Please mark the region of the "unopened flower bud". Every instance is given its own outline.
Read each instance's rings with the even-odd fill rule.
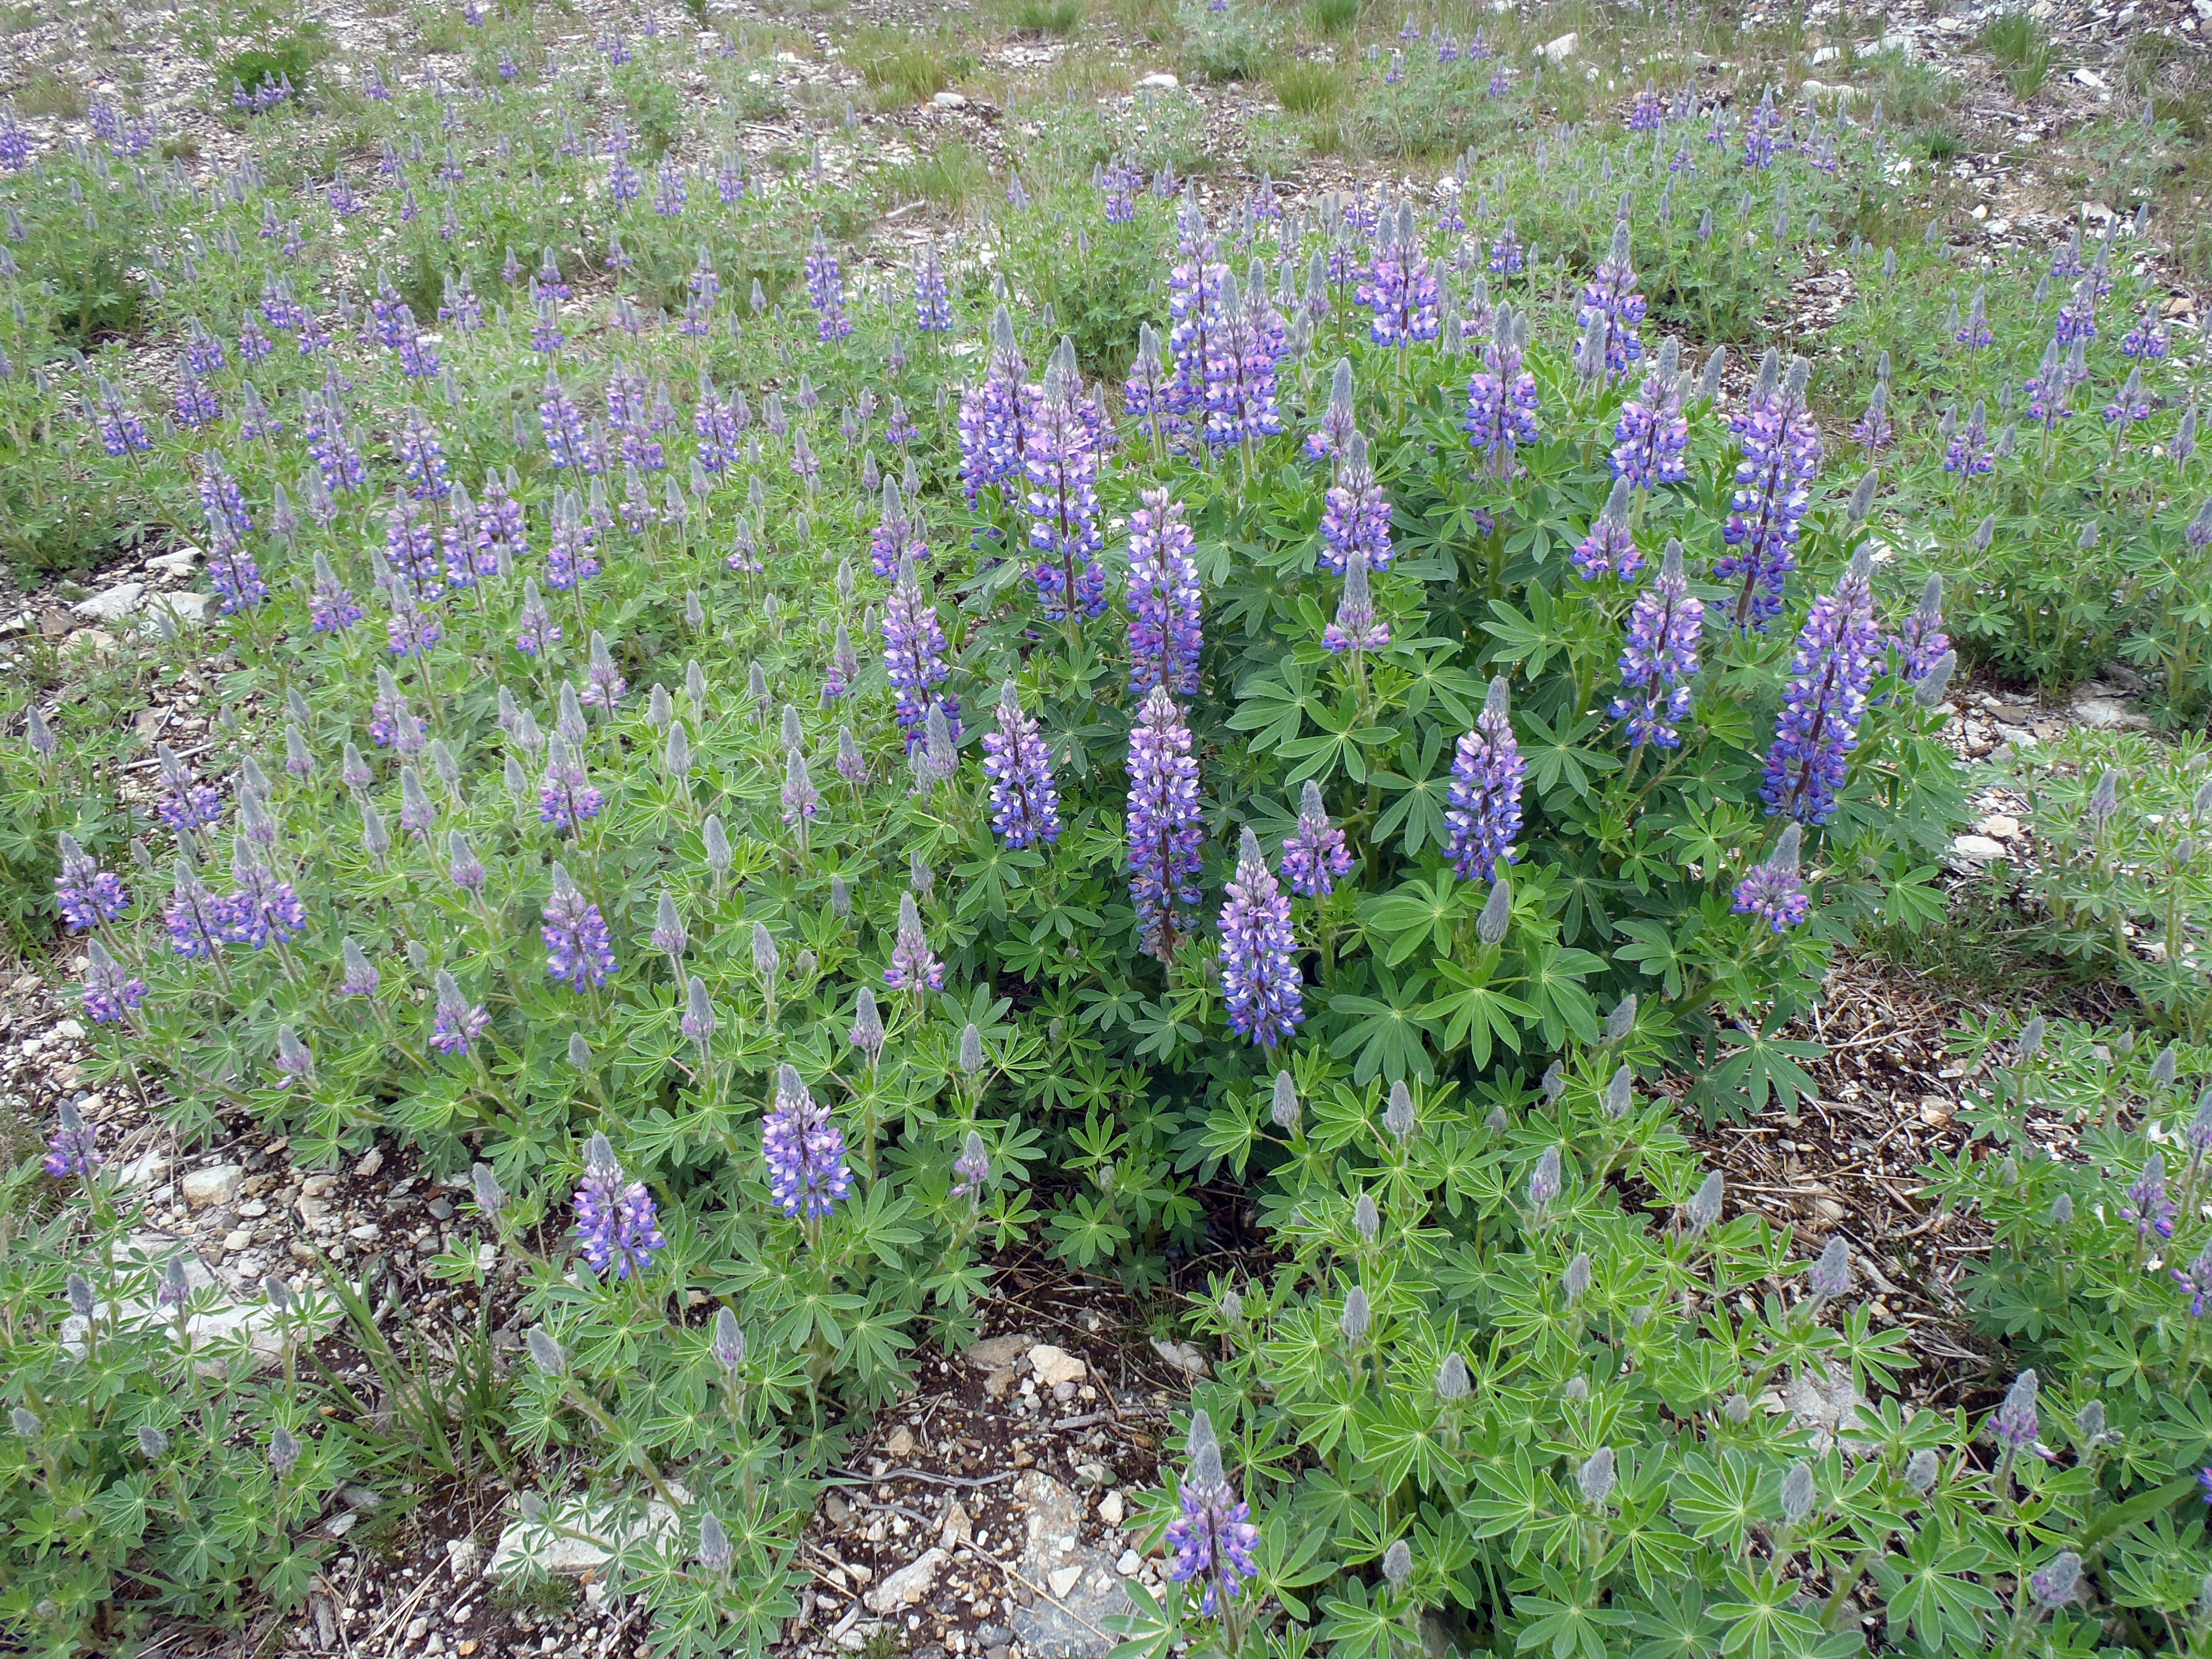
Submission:
[[[1584,1462],[1577,1474],[1577,1484],[1585,1500],[1594,1507],[1602,1507],[1609,1498],[1616,1482],[1616,1459],[1613,1449],[1606,1447],[1598,1449]]]

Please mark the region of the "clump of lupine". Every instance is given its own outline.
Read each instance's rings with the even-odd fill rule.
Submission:
[[[1282,206],[1063,172],[1050,144],[1019,156],[994,291],[948,247],[886,283],[836,243],[838,193],[816,179],[645,178],[620,115],[586,134],[588,59],[503,93],[374,82],[385,161],[283,208],[250,178],[205,202],[150,183],[165,304],[191,344],[194,427],[137,441],[132,396],[72,368],[38,395],[71,416],[78,462],[194,507],[247,715],[204,752],[166,753],[129,868],[112,839],[54,848],[109,1083],[164,1086],[183,1133],[251,1110],[326,1162],[386,1130],[473,1186],[477,1236],[435,1263],[456,1279],[482,1273],[477,1241],[526,1277],[535,1324],[509,1433],[523,1447],[620,1442],[597,1486],[524,1509],[548,1538],[599,1501],[668,1500],[679,1518],[614,1565],[677,1644],[757,1646],[796,1611],[791,1553],[847,1414],[897,1397],[922,1346],[970,1338],[988,1249],[1033,1237],[1071,1266],[1152,1284],[1203,1227],[1194,1183],[1231,1170],[1301,1270],[1223,1307],[1241,1367],[1255,1323],[1310,1338],[1266,1388],[1310,1404],[1349,1386],[1380,1413],[1453,1408],[1440,1464],[1365,1460],[1344,1504],[1310,1528],[1265,1474],[1227,1466],[1243,1405],[1224,1402],[1177,1502],[1176,1578],[1238,1638],[1324,1577],[1313,1540],[1341,1531],[1324,1620],[1409,1620],[1485,1549],[1495,1629],[1533,1629],[1552,1582],[1492,1538],[1518,1528],[1554,1574],[1595,1571],[1616,1491],[1652,1503],[1642,1445],[1591,1439],[1620,1373],[1579,1361],[1589,1340],[1651,1359],[1653,1395],[1698,1422],[1705,1478],[1759,1489],[1802,1449],[1731,1410],[1791,1366],[1900,1364],[1833,1280],[1721,1380],[1674,1299],[1702,1316],[1788,1262],[1786,1243],[1751,1218],[1727,1225],[1644,1078],[1694,1060],[1710,1114],[1766,1100],[1764,1036],[1811,1000],[1837,937],[1929,914],[1928,861],[1959,807],[1942,725],[1942,618],[1858,552],[1885,495],[1835,464],[1810,367],[1771,358],[1743,398],[1681,368],[1686,231],[1671,158],[1710,111],[1661,112],[1631,145],[1558,137],[1562,155],[1621,185],[1570,246],[1582,316],[1561,313],[1562,258],[1524,240],[1468,165],[1434,191]],[[1541,1334],[1511,1377],[1577,1450],[1579,1504],[1472,1383],[1443,1298],[1480,1291],[1483,1322]],[[1106,258],[1143,261],[1160,284],[1130,364],[1085,352],[1030,296]],[[1394,1538],[1417,1498],[1517,1458],[1538,1506],[1489,1530]],[[446,299],[440,336],[388,277],[337,279],[332,219],[375,213]],[[1838,1463],[1735,1595],[1774,1604]],[[1765,109],[1742,173],[1820,162]],[[1414,1228],[1449,1233],[1474,1276],[1421,1283],[1413,1261]],[[1615,1174],[1685,1207],[1662,1237],[1619,1211]],[[1298,1459],[1334,1469],[1343,1442],[1301,1405]],[[1724,141],[1680,190],[1719,198],[1740,162]],[[677,1392],[714,1405],[713,1435],[657,1405]],[[1360,1191],[1342,1188],[1334,1153],[1358,1144]]]

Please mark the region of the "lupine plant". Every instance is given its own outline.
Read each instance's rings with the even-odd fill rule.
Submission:
[[[530,1329],[503,1444],[588,1449],[589,1483],[519,1499],[525,1547],[627,1520],[610,1588],[646,1595],[664,1651],[757,1651],[797,1610],[799,1534],[860,1422],[910,1385],[921,1350],[972,1340],[994,1252],[1024,1242],[1145,1292],[1203,1237],[1203,1183],[1243,1182],[1280,1257],[1272,1278],[1214,1288],[1199,1322],[1224,1352],[1175,1486],[1151,1504],[1176,1589],[1134,1620],[1130,1639],[1389,1655],[1443,1613],[1492,1648],[1846,1653],[1873,1627],[1929,1653],[2082,1644],[2114,1591],[2100,1549],[2168,1516],[2040,1459],[2035,1401],[2087,1382],[2012,1383],[1992,1451],[1968,1418],[1903,1409],[1901,1341],[1853,1299],[1851,1257],[1737,1214],[1676,1126],[1812,1092],[1787,1024],[1812,1001],[1838,943],[1938,915],[1935,858],[1959,819],[1941,588],[1881,554],[1911,509],[1839,428],[1817,368],[1774,350],[1738,374],[1682,335],[1848,246],[1821,214],[1890,199],[1873,125],[1656,94],[1629,134],[1547,133],[1535,155],[1383,196],[1201,193],[1146,150],[1154,122],[1085,112],[1018,139],[988,261],[934,242],[893,274],[848,240],[869,198],[814,167],[749,171],[719,116],[686,131],[654,94],[679,68],[742,100],[745,43],[608,34],[592,53],[505,55],[460,88],[427,65],[359,65],[353,78],[379,157],[289,191],[245,161],[210,192],[87,147],[1,181],[24,301],[0,403],[52,465],[195,532],[230,717],[70,823],[40,819],[35,894],[82,943],[97,1083],[157,1091],[180,1135],[250,1113],[319,1165],[392,1134],[472,1193],[474,1230],[434,1271],[519,1281]],[[160,383],[69,351],[53,271],[91,193],[126,203],[148,316],[181,345]],[[38,1360],[7,1370],[21,1474],[69,1450],[28,1391],[83,1360],[49,1339],[69,1272],[108,1298],[133,1285],[64,1209],[29,1288]],[[53,798],[86,752],[34,709],[5,755],[10,799]],[[1527,107],[1480,33],[1437,60],[1508,121]],[[5,1602],[27,1641],[68,1641],[83,1597]],[[98,1124],[57,1125],[48,1181],[82,1182]],[[297,1598],[292,1543],[272,1534],[264,1587]],[[1263,20],[1200,22],[1224,57]],[[1842,1398],[1817,1424],[1767,1396]]]

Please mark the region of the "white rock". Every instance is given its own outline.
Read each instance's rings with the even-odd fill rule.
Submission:
[[[65,1018],[56,1023],[54,1030],[60,1036],[74,1041],[82,1041],[85,1036],[85,1029],[80,1022],[73,1018]]]
[[[1562,62],[1575,56],[1579,49],[1579,33],[1571,31],[1543,44],[1540,50],[1544,58],[1554,63]]]
[[[1028,1356],[1036,1381],[1040,1387],[1054,1387],[1059,1384],[1080,1382],[1086,1375],[1086,1366],[1082,1359],[1049,1344],[1038,1344],[1030,1349]]]
[[[366,1179],[375,1176],[381,1168],[384,1159],[380,1148],[373,1146],[358,1163],[355,1172],[357,1177]]]
[[[190,574],[201,554],[201,549],[185,543],[147,560],[148,568],[176,577],[183,577]]]
[[[1815,65],[1824,64],[1837,60],[1840,56],[1840,49],[1832,46],[1824,46],[1815,50],[1809,60]]]
[[[163,1178],[171,1166],[166,1154],[158,1150],[149,1150],[123,1167],[118,1177],[123,1186],[131,1189],[151,1186]]]
[[[2077,697],[2072,707],[2074,717],[2085,726],[2100,730],[2130,729],[2148,729],[2150,723],[2147,717],[2130,708],[2117,698],[2092,696]]]
[[[1142,1565],[1141,1558],[1133,1547],[1124,1551],[1115,1563],[1115,1571],[1125,1577],[1133,1576],[1139,1571]]]
[[[245,1173],[241,1165],[222,1164],[189,1171],[183,1176],[180,1188],[188,1207],[196,1210],[233,1202],[239,1196]]]
[[[1151,1340],[1155,1352],[1170,1364],[1194,1377],[1206,1376],[1207,1368],[1206,1359],[1194,1343],[1177,1342],[1155,1338]]]
[[[252,1244],[252,1237],[249,1230],[240,1228],[232,1230],[222,1241],[226,1253],[234,1253],[245,1250]]]
[[[945,109],[961,109],[968,106],[969,100],[964,95],[954,91],[945,90],[935,93],[930,101],[934,106]]]
[[[154,631],[154,612],[166,612],[180,631],[204,625],[209,607],[213,603],[212,595],[196,592],[178,591],[155,594],[145,607],[145,620],[141,623],[141,631]]]
[[[945,1550],[933,1547],[908,1565],[890,1574],[863,1597],[869,1609],[881,1617],[925,1598],[933,1587],[936,1571],[948,1558]]]
[[[137,581],[125,581],[117,584],[92,597],[75,604],[71,608],[74,613],[99,622],[114,622],[130,615],[137,609],[146,585]]]
[[[1065,1600],[1082,1577],[1085,1567],[1080,1564],[1075,1564],[1053,1571],[1047,1578],[1054,1598]]]
[[[1176,89],[1179,88],[1180,83],[1176,76],[1169,72],[1154,72],[1142,77],[1135,83],[1139,88]]]
[[[1097,1504],[1097,1512],[1101,1521],[1109,1528],[1117,1528],[1121,1525],[1125,1514],[1125,1504],[1122,1492],[1117,1489],[1107,1493]]]
[[[1963,861],[1978,865],[2007,856],[2007,850],[2002,843],[1984,836],[1968,834],[1957,836],[1952,845],[1953,856]]]
[[[1993,814],[1980,820],[1976,828],[1980,834],[2001,842],[2013,839],[2021,833],[2021,825],[2016,817],[2003,814]]]
[[[2109,86],[2103,75],[2094,70],[2085,66],[2075,70],[2072,78],[2078,83],[2091,89],[2104,90]]]

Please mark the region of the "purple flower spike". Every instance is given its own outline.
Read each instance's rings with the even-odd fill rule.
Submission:
[[[1794,821],[1786,825],[1770,857],[1754,868],[1734,890],[1734,913],[1756,915],[1778,936],[1804,923],[1809,915],[1810,898],[1804,890],[1799,867],[1802,837],[1802,827]]]
[[[435,979],[435,1014],[431,1041],[433,1047],[444,1054],[465,1056],[482,1037],[489,1023],[489,1011],[481,1006],[471,1006],[449,972],[441,969]],[[368,994],[374,994],[373,981]]]
[[[2173,1279],[2191,1297],[2190,1309],[2192,1317],[2203,1318],[2212,1305],[2212,1244],[2209,1244],[2185,1267],[2172,1270]]]
[[[574,1196],[576,1234],[582,1254],[595,1273],[605,1275],[611,1267],[617,1279],[627,1279],[650,1267],[654,1253],[666,1248],[666,1242],[657,1225],[655,1200],[642,1182],[629,1182],[605,1134],[596,1133],[588,1144],[584,1177]]]
[[[1129,645],[1131,658],[1130,690],[1139,696],[1163,684],[1174,695],[1193,695],[1198,689],[1198,665],[1201,641],[1201,588],[1194,553],[1194,537],[1184,517],[1182,506],[1163,489],[1143,491],[1141,506],[1131,514],[1129,537]]]
[[[548,951],[547,971],[550,978],[576,992],[604,985],[617,964],[609,930],[598,905],[587,900],[557,860],[552,867],[552,893],[542,912],[542,936]]]
[[[774,1105],[764,1124],[763,1146],[774,1200],[787,1216],[810,1222],[829,1217],[838,1204],[850,1196],[852,1182],[842,1133],[831,1121],[829,1109],[815,1102],[794,1066],[780,1066]]]
[[[1309,779],[1304,786],[1297,830],[1284,844],[1280,869],[1295,892],[1313,898],[1325,898],[1333,891],[1335,882],[1347,873],[1352,861],[1343,829],[1330,821],[1318,784]]]
[[[1645,377],[1637,396],[1623,403],[1609,462],[1616,477],[1634,489],[1648,489],[1686,480],[1688,474],[1686,459],[1689,426],[1683,409],[1686,374],[1671,374],[1657,366]]]
[[[59,1106],[58,1126],[51,1134],[42,1167],[50,1176],[59,1179],[73,1176],[88,1177],[106,1161],[97,1148],[99,1125],[82,1117],[75,1106],[65,1101]]]
[[[1811,826],[1826,823],[1834,810],[1868,703],[1868,691],[1882,646],[1873,614],[1870,556],[1863,547],[1832,594],[1817,599],[1802,630],[1761,791],[1769,814],[1780,814]]]
[[[57,904],[66,927],[71,933],[82,932],[118,917],[131,904],[127,890],[117,874],[100,869],[97,863],[66,830],[59,835],[60,873],[56,878]]]
[[[1388,571],[1394,556],[1390,535],[1391,507],[1370,465],[1368,441],[1355,427],[1347,434],[1337,453],[1334,482],[1327,492],[1321,526],[1322,546],[1319,556],[1321,565],[1333,574],[1345,574],[1350,553],[1355,550],[1364,554],[1370,571]]]
[[[899,573],[882,618],[885,669],[894,692],[896,717],[910,750],[922,740],[930,708],[942,706],[957,738],[957,705],[939,696],[937,689],[948,677],[946,640],[934,606],[923,592],[911,556],[901,559]]]
[[[1821,455],[1820,434],[1805,404],[1808,366],[1801,357],[1791,364],[1786,380],[1764,383],[1747,411],[1731,423],[1740,434],[1743,452],[1735,476],[1735,489],[1723,538],[1734,552],[1714,565],[1714,575],[1723,580],[1741,580],[1730,624],[1740,631],[1761,628],[1781,609],[1787,576],[1795,567],[1795,550]]]
[[[1390,642],[1389,627],[1376,619],[1368,572],[1367,554],[1356,546],[1348,553],[1343,588],[1335,620],[1324,629],[1322,643],[1329,653],[1340,655],[1382,649]]]
[[[852,331],[852,323],[845,313],[841,265],[836,255],[829,246],[820,228],[817,226],[811,250],[805,259],[805,278],[810,301],[817,315],[817,338],[825,343],[846,338]]]
[[[165,909],[165,922],[174,953],[190,959],[217,957],[229,939],[230,919],[228,902],[214,895],[181,855],[177,861],[173,896]]]
[[[983,769],[990,781],[994,829],[1009,848],[1018,849],[1057,841],[1060,830],[1057,793],[1048,749],[1036,721],[1023,712],[1013,682],[1004,684],[998,706],[998,731],[983,735]]]
[[[1528,320],[1503,302],[1497,308],[1492,338],[1484,349],[1484,368],[1471,378],[1464,425],[1473,447],[1487,457],[1492,477],[1511,478],[1517,471],[1516,447],[1537,441],[1538,395],[1534,375],[1523,368],[1528,340]]]
[[[2022,1370],[2009,1388],[1991,1422],[1994,1435],[2012,1452],[2033,1449],[2040,1435],[2038,1407],[2039,1381],[2034,1370]]]
[[[2119,1208],[2123,1218],[2136,1224],[2140,1236],[2146,1242],[2154,1236],[2166,1241],[2172,1238],[2178,1207],[2168,1194],[2164,1153],[2153,1152],[2136,1181],[2127,1188],[2127,1202]]]
[[[1289,901],[1266,863],[1256,836],[1249,827],[1243,831],[1236,874],[1231,879],[1220,920],[1222,986],[1232,1029],[1271,1050],[1303,1022],[1302,980],[1291,927]]]
[[[1098,459],[1094,436],[1096,414],[1081,386],[1072,344],[1065,341],[1048,369],[1042,391],[1026,401],[1024,437],[1024,506],[1031,521],[1030,548],[1043,556],[1030,572],[1047,620],[1065,621],[1074,612],[1093,618],[1103,614],[1106,604],[1104,575],[1096,559],[1103,544],[1097,486]]]
[[[1249,1520],[1249,1505],[1238,1500],[1233,1488],[1222,1478],[1218,1447],[1210,1439],[1196,1449],[1193,1480],[1179,1486],[1181,1511],[1168,1525],[1164,1539],[1173,1553],[1169,1573],[1178,1583],[1204,1582],[1201,1611],[1210,1618],[1222,1612],[1223,1599],[1239,1596],[1243,1583],[1257,1574],[1255,1551],[1261,1540],[1258,1528]]]
[[[886,984],[894,990],[942,989],[945,965],[931,951],[913,894],[909,891],[902,895],[893,952],[884,976]]]
[[[1577,318],[1584,332],[1576,346],[1576,359],[1586,380],[1609,381],[1626,374],[1631,362],[1642,356],[1644,349],[1638,329],[1646,312],[1646,300],[1637,289],[1637,279],[1630,260],[1630,228],[1625,218],[1616,223],[1608,255],[1583,290]]]
[[[1370,338],[1376,345],[1401,347],[1436,339],[1440,331],[1439,285],[1419,242],[1414,207],[1410,202],[1402,204],[1355,290],[1356,301],[1370,310]]]
[[[1616,477],[1605,506],[1571,556],[1577,573],[1586,581],[1615,574],[1624,580],[1632,580],[1643,565],[1643,556],[1634,541],[1630,521],[1631,484],[1625,477]]]
[[[1198,764],[1191,754],[1192,736],[1182,711],[1164,687],[1155,687],[1146,698],[1131,736],[1127,764],[1131,781],[1127,817],[1132,899],[1149,947],[1164,959],[1171,954],[1176,930],[1176,907],[1193,908],[1200,902],[1200,835]]]
[[[1649,743],[1662,749],[1680,744],[1680,723],[1690,715],[1695,698],[1690,682],[1697,672],[1704,604],[1689,593],[1680,543],[1670,540],[1657,579],[1637,598],[1629,619],[1626,641],[1620,661],[1624,690],[1610,707],[1612,716],[1626,721],[1632,747]]]
[[[915,307],[917,329],[923,333],[949,333],[952,327],[951,306],[933,240],[926,240],[923,252],[915,269]]]
[[[1459,875],[1468,879],[1492,879],[1499,858],[1512,863],[1516,855],[1513,843],[1522,826],[1521,796],[1527,768],[1510,724],[1507,682],[1502,676],[1492,680],[1484,706],[1471,731],[1458,740],[1449,794],[1446,852]]]
[[[1255,442],[1284,430],[1278,404],[1277,364],[1288,349],[1287,331],[1269,299],[1264,270],[1255,265],[1249,289],[1241,295],[1232,276],[1222,284],[1218,313],[1206,337],[1202,398],[1204,440],[1216,448]]]
[[[82,1003],[88,1015],[98,1023],[122,1023],[128,1012],[142,1006],[149,988],[144,980],[131,976],[97,938],[89,942],[88,970],[82,994]]]

